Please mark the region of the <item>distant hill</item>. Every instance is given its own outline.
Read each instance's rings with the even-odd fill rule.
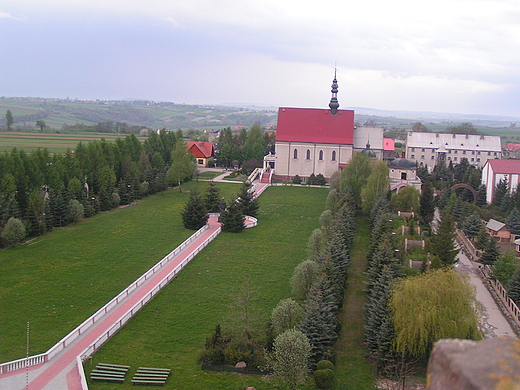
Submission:
[[[206,129],[242,126],[249,127],[257,122],[265,127],[276,124],[276,118],[277,114],[275,110],[214,106],[177,104],[168,102],[156,102],[137,100],[111,101],[84,101],[65,99],[27,98],[16,98],[0,97],[0,126],[5,127],[5,112],[10,109],[14,118],[14,127],[21,129],[34,129],[36,120],[43,119],[48,127],[58,130],[65,124],[71,126],[80,123],[87,125],[94,125],[100,122],[124,122],[131,126],[144,126],[154,129]]]

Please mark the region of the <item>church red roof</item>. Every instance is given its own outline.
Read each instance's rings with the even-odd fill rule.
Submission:
[[[329,109],[284,108],[283,107],[278,110],[278,119],[276,135],[276,141],[341,144],[352,145],[354,136],[354,110],[340,110],[333,116]]]
[[[191,141],[186,143],[188,149],[190,153],[194,155],[197,158],[209,158],[214,156],[214,152],[213,143],[207,142],[197,142]]]

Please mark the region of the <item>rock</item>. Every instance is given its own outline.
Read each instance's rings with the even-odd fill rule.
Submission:
[[[509,337],[501,337],[482,340],[477,342],[468,340],[451,339],[441,340],[435,343],[429,360],[427,378],[427,390],[474,390],[503,389],[520,390],[520,339]]]
[[[257,390],[253,387],[247,387],[246,390]]]
[[[235,368],[242,369],[247,367],[247,364],[244,362],[238,362],[237,364],[236,362]]]

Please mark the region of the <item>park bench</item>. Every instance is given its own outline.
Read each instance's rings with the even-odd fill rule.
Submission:
[[[169,376],[171,369],[163,368],[143,367],[139,367],[133,377],[132,382],[135,385],[155,385],[160,386],[164,385]]]
[[[125,378],[121,376],[117,376],[99,375],[91,375],[90,378],[91,380],[96,381],[115,382],[121,383],[123,382]]]
[[[165,384],[166,380],[160,380],[140,379],[132,379],[132,383],[135,385],[142,385],[151,386],[155,385],[157,386],[161,386]]]
[[[98,363],[96,366],[96,368],[104,368],[116,370],[122,370],[129,371],[127,370],[131,367],[130,366],[124,365],[112,364],[102,363]]]
[[[123,376],[123,378],[126,374],[126,372],[122,372],[110,371],[98,369],[93,369],[91,372],[91,376],[92,374],[99,375],[106,375],[119,376]]]

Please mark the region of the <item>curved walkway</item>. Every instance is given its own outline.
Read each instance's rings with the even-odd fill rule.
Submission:
[[[207,223],[208,227],[200,236],[182,250],[175,256],[156,273],[105,314],[100,320],[72,342],[62,351],[47,362],[27,369],[23,368],[0,375],[0,390],[83,390],[87,389],[82,367],[78,366],[78,357],[115,324],[144,297],[158,287],[160,283],[193,253],[200,249],[201,245],[213,235],[216,236],[220,231],[220,224],[217,216],[210,216]],[[268,184],[259,184],[254,187],[255,197],[260,195]],[[245,222],[247,227],[256,226],[256,219],[248,217]]]

